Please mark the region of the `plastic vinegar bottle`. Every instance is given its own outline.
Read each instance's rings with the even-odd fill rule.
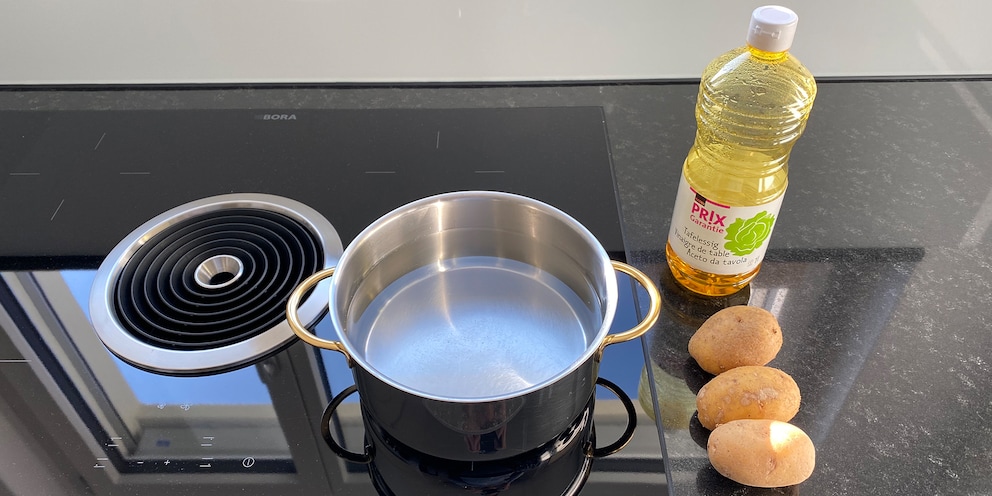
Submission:
[[[676,280],[691,291],[706,295],[731,295],[748,284],[758,272],[787,187],[788,159],[793,146],[804,130],[816,93],[816,83],[810,72],[789,53],[799,16],[785,7],[763,6],[753,11],[745,46],[730,51],[714,59],[702,73],[695,111],[697,126],[695,141],[685,161],[674,208],[666,251],[668,263]]]

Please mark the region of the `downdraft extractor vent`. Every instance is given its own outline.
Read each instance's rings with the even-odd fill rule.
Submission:
[[[317,212],[298,202],[280,197],[258,194],[237,194],[208,198],[177,207],[145,223],[119,243],[100,267],[91,293],[90,309],[94,327],[106,346],[117,356],[142,369],[172,375],[214,374],[249,364],[279,351],[294,340],[294,334],[285,321],[285,304],[292,290],[306,277],[323,268],[333,266],[342,252],[341,241],[330,223]],[[315,288],[301,306],[301,318],[313,324],[322,314],[328,297],[327,286]]]

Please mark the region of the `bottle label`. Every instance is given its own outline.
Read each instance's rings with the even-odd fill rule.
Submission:
[[[690,187],[683,174],[680,184],[675,204],[669,237],[669,243],[681,259],[695,269],[722,275],[730,275],[746,273],[756,268],[763,258],[785,194],[781,195],[770,202],[758,206],[735,207],[710,201]]]

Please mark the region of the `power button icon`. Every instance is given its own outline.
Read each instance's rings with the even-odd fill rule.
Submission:
[[[251,468],[255,463],[255,459],[252,457],[247,457],[243,459],[242,464],[245,468]]]

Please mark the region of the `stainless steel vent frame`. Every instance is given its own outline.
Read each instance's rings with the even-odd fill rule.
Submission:
[[[172,350],[152,345],[138,339],[125,329],[116,316],[113,299],[114,288],[125,265],[144,244],[154,239],[157,234],[180,222],[212,212],[238,208],[257,209],[278,213],[298,222],[314,236],[322,250],[323,268],[333,267],[343,251],[341,239],[331,223],[316,210],[298,201],[276,195],[257,193],[233,193],[209,197],[182,204],[152,218],[133,230],[113,248],[97,271],[89,298],[90,319],[100,339],[109,350],[123,360],[145,370],[168,375],[199,375],[217,373],[247,365],[294,341],[296,337],[285,319],[265,332],[239,342],[215,348],[198,350]],[[300,317],[310,325],[316,323],[325,313],[330,282],[326,281],[306,298],[300,308]]]

